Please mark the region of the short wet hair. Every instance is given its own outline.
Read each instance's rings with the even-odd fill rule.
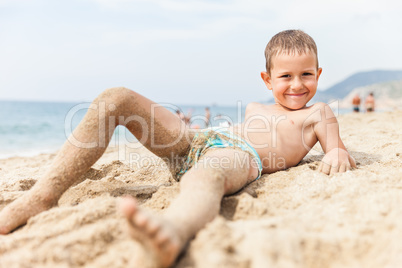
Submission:
[[[317,66],[318,69],[318,60],[317,47],[315,42],[311,36],[300,30],[287,30],[280,32],[271,38],[267,45],[265,49],[266,67],[267,72],[270,73],[270,71],[273,67],[272,59],[273,57],[283,53],[286,54],[303,54],[311,52],[316,56]]]

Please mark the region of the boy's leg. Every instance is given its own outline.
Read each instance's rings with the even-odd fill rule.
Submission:
[[[180,184],[180,194],[171,204],[161,216],[153,215],[137,206],[135,201],[130,198],[124,199],[121,205],[121,209],[128,220],[130,228],[134,235],[140,239],[145,240],[144,243],[152,246],[163,266],[168,266],[172,264],[184,246],[193,236],[219,213],[221,200],[224,195],[234,193],[256,178],[258,174],[258,168],[252,165],[248,153],[232,149],[220,149],[208,151],[201,160],[182,177]]]
[[[170,157],[183,154],[189,145],[185,124],[174,114],[162,107],[156,107],[157,104],[130,90],[123,88],[113,88],[105,91],[95,99],[84,118],[57,154],[48,172],[23,196],[7,206],[0,213],[0,234],[5,234],[25,223],[31,217],[55,205],[63,193],[95,163],[103,154],[117,125],[124,125],[148,148],[160,157]]]

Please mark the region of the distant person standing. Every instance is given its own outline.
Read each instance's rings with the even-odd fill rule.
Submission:
[[[184,121],[185,116],[184,115],[181,111],[177,109],[176,111],[176,115],[182,120]]]
[[[354,112],[358,112],[360,111],[360,107],[361,101],[359,94],[356,94],[353,99],[352,101],[353,109]]]
[[[205,127],[208,127],[210,122],[210,116],[211,116],[209,107],[206,107],[205,110]]]
[[[191,123],[191,121],[193,110],[192,108],[188,110],[187,115],[184,116],[184,121],[186,125],[190,125]]]
[[[374,112],[375,108],[375,101],[373,92],[371,92],[367,97],[365,101],[365,104],[366,112]]]

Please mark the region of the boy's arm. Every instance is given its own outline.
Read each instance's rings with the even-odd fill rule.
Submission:
[[[351,169],[357,167],[354,160],[347,151],[340,137],[339,132],[339,125],[336,118],[331,109],[328,105],[319,103],[320,104],[316,104],[320,109],[320,120],[314,124],[314,129],[315,133],[321,145],[325,155],[320,164],[319,171],[320,171],[326,174],[332,174],[338,172],[344,172]]]

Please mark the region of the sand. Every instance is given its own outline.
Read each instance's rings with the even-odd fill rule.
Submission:
[[[344,173],[329,176],[316,172],[322,155],[317,145],[298,166],[287,170],[264,176],[238,193],[223,199],[220,215],[211,222],[192,239],[174,267],[402,267],[402,111],[381,113],[344,115],[339,117],[342,139],[358,164],[358,169]],[[105,155],[71,188],[60,198],[59,205],[30,219],[26,225],[9,235],[0,237],[0,267],[152,267],[152,260],[140,244],[130,238],[126,232],[126,223],[116,211],[116,200],[123,195],[134,195],[144,207],[156,212],[164,210],[179,192],[179,186],[157,159],[144,148],[131,149],[122,146],[108,149]],[[51,164],[54,153],[27,158],[12,158],[0,160],[0,209],[32,187]],[[139,163],[134,161],[139,153],[151,161]]]

